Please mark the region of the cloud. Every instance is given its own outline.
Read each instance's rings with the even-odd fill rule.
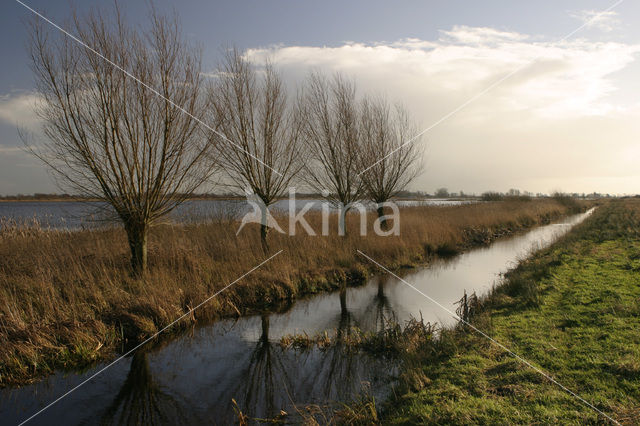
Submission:
[[[464,44],[480,44],[495,43],[513,41],[520,41],[528,39],[528,35],[522,34],[515,32],[497,30],[489,27],[472,27],[455,25],[451,31],[444,30],[440,32],[445,36],[441,41],[447,41],[447,37],[452,42]]]
[[[287,80],[301,81],[310,70],[342,71],[355,77],[362,92],[382,92],[408,106],[422,126],[427,128],[498,81],[503,80],[427,133],[427,171],[414,186],[432,190],[439,186],[476,191],[514,187],[520,182],[529,186],[528,190],[547,191],[547,179],[559,178],[557,188],[581,190],[573,175],[585,176],[579,182],[597,182],[587,177],[594,172],[599,176],[624,174],[631,176],[631,166],[617,154],[633,144],[639,131],[640,111],[633,105],[626,105],[616,100],[623,82],[617,80],[619,72],[635,62],[640,45],[579,39],[560,41],[549,41],[516,32],[474,27],[458,26],[441,33],[435,41],[412,38],[385,43],[346,43],[336,46],[279,46],[247,50],[247,58],[261,64],[267,56],[280,68]],[[640,183],[629,181],[628,185],[640,192]],[[599,191],[613,192],[611,188],[592,188]]]
[[[512,32],[499,31],[489,28],[474,28],[458,26],[449,31],[444,31],[436,42],[409,39],[388,43],[348,43],[337,47],[284,46],[248,50],[247,57],[260,64],[268,57],[280,66],[283,71],[299,79],[311,69],[318,68],[330,71],[341,71],[353,74],[365,89],[383,89],[422,110],[425,99],[442,97],[440,104],[455,104],[478,93],[509,74],[517,71],[494,89],[486,98],[492,105],[492,111],[517,109],[545,115],[572,115],[597,114],[610,108],[601,101],[617,90],[610,77],[633,62],[640,46],[613,42],[591,42],[583,40],[554,42],[531,41],[529,36]]]
[[[40,98],[36,92],[16,92],[3,95],[0,95],[0,120],[12,126],[24,127],[30,130],[37,130],[41,122],[35,112],[35,108]]]
[[[581,10],[583,11],[571,12],[570,16],[579,20],[582,21],[586,28],[593,28],[598,29],[604,32],[610,32],[620,25],[620,21],[618,18],[618,13],[614,11]]]
[[[9,155],[14,154],[20,154],[24,152],[26,150],[22,147],[16,146],[12,146],[6,147],[4,146],[0,146],[0,154],[5,154]]]

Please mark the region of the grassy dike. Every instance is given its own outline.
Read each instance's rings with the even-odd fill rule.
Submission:
[[[121,229],[65,232],[6,226],[0,232],[0,385],[27,383],[58,368],[74,368],[105,360],[153,334],[266,259],[261,247],[257,228],[248,226],[237,236],[237,223],[222,217],[205,224],[189,225],[159,225],[152,230],[149,243],[149,272],[142,280],[129,277],[126,236]],[[269,235],[271,251],[284,250],[281,254],[194,312],[162,335],[189,327],[195,322],[285,308],[297,298],[364,282],[374,267],[355,253],[359,249],[391,268],[397,269],[424,265],[435,256],[452,254],[470,247],[487,243],[495,238],[545,223],[572,211],[576,206],[564,200],[509,201],[445,207],[413,207],[401,209],[401,236],[379,237],[371,231],[374,215],[367,218],[369,233],[364,237],[359,235],[360,222],[358,215],[348,215],[346,238],[337,235],[337,217],[332,217],[330,236],[309,236],[300,227],[294,237],[273,232]],[[306,217],[313,229],[321,230],[320,214],[309,213]]]
[[[640,200],[621,200],[608,203],[598,208],[594,214],[557,243],[526,260],[508,274],[504,284],[470,308],[472,323],[622,424],[640,424]],[[607,420],[549,381],[467,327],[461,326],[445,331],[439,341],[420,338],[408,332],[402,345],[406,351],[403,375],[403,387],[389,404],[385,405],[383,424],[608,424]]]

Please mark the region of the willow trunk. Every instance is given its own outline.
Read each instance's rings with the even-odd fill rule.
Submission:
[[[380,205],[377,208],[377,214],[380,221],[380,225],[382,230],[387,230],[387,222],[386,218],[384,214],[384,207]]]
[[[147,252],[148,230],[148,224],[144,223],[129,223],[125,225],[131,254],[131,265],[133,276],[140,277],[146,272],[147,266]]]

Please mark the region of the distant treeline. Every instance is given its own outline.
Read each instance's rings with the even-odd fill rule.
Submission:
[[[456,192],[450,192],[445,188],[439,188],[433,194],[423,191],[399,191],[395,198],[403,198],[407,199],[420,198],[479,198],[484,201],[515,200],[519,200],[523,201],[533,198],[557,197],[560,193],[555,193],[550,195],[542,193],[533,193],[526,191],[522,192],[516,189],[512,189],[506,192],[489,191],[482,193],[479,197],[475,194],[462,191]],[[38,201],[55,200],[82,201],[95,200],[95,198],[63,193],[36,193],[32,194],[0,195],[0,200],[13,201]],[[217,199],[244,198],[244,195],[230,192],[220,194],[210,193],[194,194],[188,197],[190,199]],[[563,196],[585,199],[608,198],[613,196],[610,194],[603,194],[594,192],[589,194],[583,193],[562,193]],[[323,198],[321,194],[312,192],[297,192],[296,197],[300,199],[307,198]]]
[[[533,198],[553,198],[558,200],[573,199],[588,199],[609,198],[613,196],[609,194],[602,194],[594,192],[589,194],[583,193],[567,193],[555,192],[550,195],[542,193],[521,192],[513,189],[505,193],[497,192],[491,192],[491,191],[483,193],[480,198],[484,201],[499,201],[503,200],[522,201],[527,201]]]

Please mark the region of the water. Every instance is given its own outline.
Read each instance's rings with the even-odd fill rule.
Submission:
[[[107,205],[101,202],[53,201],[49,202],[35,201],[19,201],[17,202],[0,202],[0,218],[10,219],[20,222],[36,220],[44,227],[56,229],[73,229],[88,228],[105,225],[105,209]],[[169,219],[178,222],[199,222],[211,220],[232,219],[237,219],[250,210],[249,205],[246,200],[238,199],[222,199],[218,200],[190,200],[180,205],[171,214]],[[400,207],[424,205],[443,206],[464,204],[472,201],[438,199],[428,200],[406,200],[396,201]],[[311,210],[320,209],[322,200],[296,199],[296,210],[300,209],[307,203],[312,203]],[[278,200],[271,208],[276,211],[286,211],[288,207],[288,200]]]
[[[378,330],[386,318],[394,316],[401,321],[422,315],[425,321],[455,324],[453,317],[404,283],[388,275],[380,275],[362,286],[298,301],[283,311],[202,325],[176,338],[142,350],[116,364],[35,418],[31,424],[149,424],[202,423],[227,424],[236,419],[232,397],[244,413],[257,417],[277,415],[282,409],[295,414],[292,403],[302,406],[310,403],[323,404],[335,401],[346,401],[367,389],[379,402],[389,395],[398,368],[392,363],[363,354],[345,350],[339,345],[326,350],[299,351],[282,349],[277,343],[283,335],[305,332],[310,335],[326,330],[338,334],[338,340],[354,326],[367,330]],[[453,312],[464,291],[481,295],[491,288],[504,272],[536,248],[547,246],[588,216],[589,212],[570,217],[558,223],[537,228],[525,234],[497,241],[488,247],[475,249],[449,260],[437,261],[428,267],[407,274],[403,278]],[[57,373],[34,385],[0,391],[0,416],[7,425],[21,421],[99,370],[104,364],[85,372]]]

